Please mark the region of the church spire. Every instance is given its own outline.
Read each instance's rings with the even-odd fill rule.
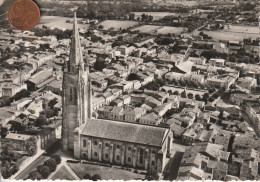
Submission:
[[[73,31],[72,35],[71,44],[70,52],[69,65],[69,72],[75,72],[78,67],[83,67],[83,58],[81,48],[80,38],[79,36],[78,25],[77,20],[76,13],[75,11],[74,16]]]

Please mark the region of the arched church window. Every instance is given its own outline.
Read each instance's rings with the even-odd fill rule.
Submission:
[[[83,153],[83,159],[87,159],[87,157],[86,153]]]
[[[74,101],[76,105],[77,99],[77,88],[74,88]]]
[[[86,140],[84,138],[83,143],[83,147],[86,147]]]
[[[120,158],[118,154],[116,157],[116,160],[120,160]]]
[[[71,87],[69,90],[69,98],[71,99],[69,99],[72,103],[73,97],[73,89]]]

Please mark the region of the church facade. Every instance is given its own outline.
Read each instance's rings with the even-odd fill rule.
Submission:
[[[120,165],[133,168],[144,169],[154,168],[159,172],[163,172],[164,168],[169,160],[172,143],[172,134],[169,129],[132,123],[98,119],[91,118],[92,111],[91,100],[92,93],[91,88],[91,82],[88,76],[89,73],[88,66],[84,63],[82,55],[76,15],[75,16],[69,61],[64,66],[63,84],[62,113],[63,120],[62,127],[62,142],[63,150],[66,151],[72,150],[74,154],[74,158],[84,160],[96,161],[102,163],[106,163],[114,165]]]

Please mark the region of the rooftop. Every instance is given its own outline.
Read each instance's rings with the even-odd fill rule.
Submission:
[[[133,123],[127,123],[115,121],[96,119],[90,119],[85,125],[82,131],[82,135],[90,136],[99,138],[103,138],[127,142],[154,146],[159,147],[161,147],[167,134],[169,131],[169,129],[161,128],[152,126],[135,124]]]

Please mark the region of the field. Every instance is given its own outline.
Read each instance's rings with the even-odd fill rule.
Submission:
[[[66,168],[67,167],[62,166],[60,169],[59,168],[57,172],[55,172],[55,173],[51,178],[51,180],[77,180],[75,179],[74,179],[72,175],[70,173]]]
[[[243,26],[233,25],[228,29],[220,31],[203,31],[210,36],[215,39],[220,40],[230,40],[241,41],[245,38],[250,38],[250,37],[254,39],[258,37],[259,37],[260,31],[259,27],[255,26]]]
[[[157,34],[169,34],[167,33],[181,34],[184,30],[184,28],[182,27],[176,27],[162,26],[148,25],[144,25],[133,29],[133,31],[138,30],[142,33]]]
[[[107,20],[102,22],[98,25],[102,25],[105,27],[102,29],[106,30],[110,29],[112,26],[115,30],[119,30],[120,28],[122,29],[126,29],[134,26],[138,24],[138,22],[134,21],[123,21],[111,20]]]
[[[158,20],[164,18],[166,16],[175,16],[184,15],[184,16],[188,14],[186,13],[180,13],[164,12],[131,12],[135,14],[135,18],[136,20],[139,16],[141,19],[141,15],[143,14],[147,14],[153,16],[153,20]]]
[[[67,163],[70,168],[75,172],[80,179],[83,179],[84,177],[87,173],[91,175],[98,174],[100,175],[102,180],[128,180],[143,179],[144,177],[144,175],[138,174],[128,171],[122,169],[118,169],[110,167],[101,166],[89,164],[71,163]]]
[[[143,13],[146,14],[153,16],[153,20],[158,20],[166,16],[175,15],[173,16],[177,15],[176,13],[164,12],[131,12],[135,14],[135,18],[136,20],[139,16],[141,19],[141,16]]]
[[[65,30],[66,29],[72,29],[73,27],[73,18],[62,17],[56,16],[41,16],[39,24],[36,26],[41,27],[44,25],[50,28],[56,28]],[[80,28],[86,29],[90,26],[86,24],[78,24],[79,29]],[[68,20],[70,20],[70,22],[68,23],[65,22]],[[79,17],[78,20],[80,20]]]

